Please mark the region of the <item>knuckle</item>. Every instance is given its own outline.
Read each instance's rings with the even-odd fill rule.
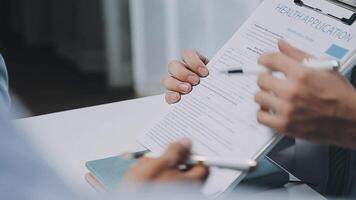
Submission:
[[[257,80],[257,82],[258,86],[263,87],[266,83],[270,77],[270,75],[265,73],[261,75],[260,75]]]
[[[171,68],[175,66],[178,62],[179,61],[174,60],[172,61],[170,61],[168,65],[169,68]]]
[[[258,92],[255,96],[255,100],[257,103],[261,102],[262,96],[263,96],[263,92],[262,91]]]
[[[300,87],[297,85],[293,85],[295,86],[292,86],[287,94],[287,98],[290,100],[295,100],[299,98],[300,94]]]
[[[197,51],[192,49],[187,49],[189,50],[185,50],[183,54],[183,60],[185,61],[187,68],[194,69],[194,70],[202,65],[203,61],[201,60]]]
[[[170,104],[172,103],[170,97],[169,98],[169,93],[166,93],[165,97],[165,101]]]
[[[263,114],[262,111],[258,111],[257,115],[257,119],[258,123],[263,124],[264,124]]]
[[[264,82],[264,75],[260,75],[257,80],[257,83],[259,87],[262,87]]]
[[[175,86],[177,85],[176,83],[176,79],[170,76],[167,76],[167,77],[163,79],[163,86],[167,88],[165,89],[175,90]]]

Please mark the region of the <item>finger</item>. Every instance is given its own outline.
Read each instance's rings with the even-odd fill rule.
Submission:
[[[260,105],[262,109],[263,108],[265,109],[263,110],[273,111],[276,115],[280,109],[281,101],[280,99],[279,99],[274,95],[265,91],[261,91],[257,93],[255,99],[256,103]]]
[[[168,76],[162,80],[163,85],[164,85],[167,90],[172,91],[178,92],[182,94],[186,94],[192,91],[192,86],[188,83],[182,82],[170,76]]]
[[[209,168],[203,165],[197,165],[190,170],[186,172],[183,172],[182,175],[183,180],[185,180],[193,182],[203,182],[208,178],[209,174]]]
[[[162,170],[162,166],[160,162],[159,163],[157,159],[148,158],[144,157],[139,159],[137,164],[136,164],[132,167],[131,168],[128,173],[126,179],[131,182],[133,181],[135,182],[141,180],[148,180],[160,173]]]
[[[170,145],[169,145],[168,149],[164,154],[163,156],[159,158],[162,164],[163,165],[167,168],[175,167],[179,165],[179,164],[183,164],[188,158],[190,154],[190,150],[192,145],[190,140],[186,139],[184,139]]]
[[[280,40],[278,43],[279,48],[282,53],[296,60],[297,61],[301,62],[305,59],[307,58],[311,58],[312,56],[307,53],[300,50],[292,46],[284,40]]]
[[[173,61],[169,64],[168,69],[170,74],[175,78],[183,82],[188,82],[192,84],[193,85],[197,85],[200,81],[200,79],[198,75],[190,70],[182,63],[178,61]]]
[[[263,111],[262,110],[258,112],[257,117],[258,122],[270,128],[279,132],[285,132],[285,125],[283,120],[284,119],[276,115],[274,115],[269,112]]]
[[[301,63],[291,58],[286,55],[279,53],[274,53],[270,54],[265,54],[261,56],[258,63],[266,67],[270,70],[272,71],[276,71],[284,73],[287,77],[292,75],[302,68]]]
[[[210,61],[207,57],[203,55],[198,52],[197,53],[198,55],[205,65],[207,65]]]
[[[180,93],[172,91],[167,91],[166,94],[165,99],[168,104],[174,104],[180,101],[181,100],[181,96]]]
[[[201,59],[203,58],[201,56],[197,51],[193,50],[185,50],[182,55],[182,58],[187,68],[188,68],[195,73],[201,75],[199,76],[205,77],[209,75],[209,72],[204,61],[206,61],[206,58]]]
[[[271,110],[267,107],[263,107],[265,106],[260,105],[260,109],[263,111],[269,112]]]
[[[140,158],[139,163],[134,166],[132,171],[136,172],[140,176],[144,178],[148,178],[156,176],[156,175],[166,171],[166,174],[170,172],[168,169],[176,168],[187,160],[190,154],[190,150],[192,145],[190,140],[184,139],[170,145],[165,153],[160,157],[156,159],[148,158]]]
[[[272,92],[278,96],[283,98],[290,89],[289,88],[289,81],[285,80],[282,80],[273,76],[271,73],[266,73],[261,75],[260,75],[257,82],[258,86],[263,90]]]

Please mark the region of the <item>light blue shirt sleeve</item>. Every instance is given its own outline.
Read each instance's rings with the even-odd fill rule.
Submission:
[[[11,105],[11,101],[9,91],[9,82],[8,75],[5,63],[3,58],[1,54],[0,55],[0,110],[4,111],[8,111],[10,109]]]
[[[62,180],[53,173],[46,162],[44,162],[33,147],[27,143],[25,139],[13,128],[10,122],[0,111],[0,160],[0,199],[5,200],[18,200],[22,199],[31,200],[62,200],[64,199],[69,200],[78,199],[76,194],[65,185]]]

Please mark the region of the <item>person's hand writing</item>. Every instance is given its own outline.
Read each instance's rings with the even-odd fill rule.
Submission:
[[[191,144],[190,140],[185,139],[178,142],[171,144],[168,149],[162,157],[156,159],[146,158],[139,159],[139,163],[134,166],[127,175],[125,179],[125,183],[136,183],[140,184],[151,183],[164,183],[181,182],[200,183],[205,181],[208,176],[209,172],[208,167],[201,165],[197,165],[186,171],[181,171],[178,167],[186,161],[190,155],[191,148]]]
[[[261,89],[256,96],[256,102],[262,107],[258,114],[258,121],[263,124],[282,133],[286,133],[290,136],[310,140],[315,142],[332,144],[347,147],[356,147],[356,94],[353,87],[342,75],[335,71],[325,71],[307,68],[301,63],[304,59],[311,56],[299,50],[294,48],[282,40],[279,44],[281,53],[267,54],[262,56],[259,61],[261,65],[265,66],[272,71],[277,71],[285,74],[286,79],[281,79],[274,76],[270,73],[266,73],[260,76],[258,80],[258,84]]]
[[[200,54],[194,50],[187,50],[182,53],[182,61],[171,61],[168,67],[169,74],[162,81],[162,83],[167,90],[166,95],[166,99],[167,103],[172,104],[179,102],[181,98],[181,95],[187,94],[191,92],[194,86],[198,85],[200,81],[200,78],[208,76],[209,74],[208,68],[206,66],[209,61],[206,57]]]

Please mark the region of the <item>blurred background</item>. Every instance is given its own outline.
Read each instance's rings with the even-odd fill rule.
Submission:
[[[167,63],[173,59],[179,59],[181,51],[188,48],[196,49],[209,57],[213,56],[232,35],[253,10],[257,7],[261,0],[226,0],[222,1],[212,0],[0,0],[0,51],[7,63],[10,78],[11,92],[18,96],[33,115],[38,115],[113,102],[151,95],[160,94],[164,91],[160,84],[160,80],[166,73]]]

